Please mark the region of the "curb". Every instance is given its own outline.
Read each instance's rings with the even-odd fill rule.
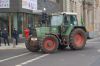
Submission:
[[[96,37],[98,38],[88,39],[87,42],[94,41],[98,39],[100,39],[100,37]]]
[[[13,44],[10,44],[10,46],[6,45],[6,47],[3,43],[2,46],[0,46],[0,50],[4,50],[17,49],[22,49],[26,48],[24,43],[19,43],[19,45],[15,45],[17,46],[13,47]]]

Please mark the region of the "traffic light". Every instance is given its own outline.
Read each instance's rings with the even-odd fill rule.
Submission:
[[[47,13],[45,13],[43,12],[41,16],[41,19],[42,23],[46,23],[48,21],[48,17]]]

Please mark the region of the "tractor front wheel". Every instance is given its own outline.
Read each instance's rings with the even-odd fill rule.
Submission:
[[[56,37],[52,36],[47,36],[47,38],[46,36],[41,44],[41,50],[45,53],[52,53],[56,51],[58,47],[58,41]]]
[[[39,42],[38,41],[34,41],[32,40],[32,36],[31,36],[26,40],[25,44],[27,49],[32,52],[36,52],[40,49],[38,44]]]
[[[73,50],[77,50],[82,49],[85,47],[87,36],[86,38],[86,33],[83,29],[79,28],[77,28],[73,30],[70,36],[70,43],[69,47]]]

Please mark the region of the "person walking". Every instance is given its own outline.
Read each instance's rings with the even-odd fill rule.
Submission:
[[[2,34],[1,27],[0,29],[0,45],[1,47],[1,42]]]
[[[13,37],[13,43],[14,43],[13,47],[15,47],[15,45],[18,45],[18,35],[19,37],[18,32],[14,27],[12,35]]]
[[[6,28],[4,28],[4,30],[2,32],[2,38],[3,36],[5,47],[6,45],[7,42],[9,47],[10,46],[8,38],[8,32]]]
[[[25,28],[27,29],[24,29],[25,37],[27,40],[30,34],[30,32],[29,28]]]

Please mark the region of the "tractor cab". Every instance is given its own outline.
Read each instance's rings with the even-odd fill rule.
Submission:
[[[52,34],[56,34],[54,35],[59,34],[63,34],[67,33],[66,30],[68,30],[73,26],[77,26],[78,24],[77,18],[77,14],[75,13],[71,13],[64,12],[60,13],[54,13],[51,15],[50,16],[50,21],[44,21],[44,20],[40,22],[40,26],[38,27],[36,27],[37,35],[37,37],[42,38],[46,36],[44,35],[51,33]]]
[[[77,13],[73,13],[63,12],[62,13],[58,14],[60,13],[56,14],[53,14],[51,18],[51,26],[56,26],[67,25],[71,24],[69,25],[77,25]]]

